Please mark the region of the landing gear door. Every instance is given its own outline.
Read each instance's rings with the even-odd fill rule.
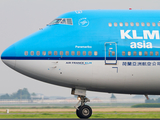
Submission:
[[[117,63],[117,43],[115,42],[106,42],[105,45],[105,65],[116,65]]]

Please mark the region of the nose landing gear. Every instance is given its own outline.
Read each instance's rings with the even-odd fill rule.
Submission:
[[[75,107],[76,109],[76,113],[79,118],[86,118],[86,119],[90,117],[92,114],[92,110],[90,106],[84,104],[87,102],[91,102],[90,101],[87,97],[83,96],[78,96],[78,100],[79,100]],[[78,107],[77,107],[80,102],[81,102],[81,105]]]

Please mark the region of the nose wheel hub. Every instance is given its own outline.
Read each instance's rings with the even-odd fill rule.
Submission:
[[[89,114],[89,110],[86,108],[84,108],[82,112],[83,115],[87,116]]]

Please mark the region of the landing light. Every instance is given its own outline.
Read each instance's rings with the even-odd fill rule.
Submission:
[[[78,100],[81,100],[81,97],[77,97]]]

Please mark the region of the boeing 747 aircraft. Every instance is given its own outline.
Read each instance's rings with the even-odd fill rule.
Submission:
[[[80,118],[89,118],[92,114],[92,109],[84,103],[91,101],[86,96],[86,90],[93,91],[113,93],[136,94],[144,94],[148,99],[148,95],[160,95],[160,53],[160,11],[156,10],[155,11],[147,10],[87,10],[81,11],[75,11],[63,14],[55,19],[44,28],[33,34],[15,43],[9,47],[2,53],[1,58],[6,65],[19,72],[34,79],[53,84],[66,87],[71,88],[71,94],[77,95],[79,101],[75,107],[77,116]],[[77,105],[81,103],[79,107]]]

